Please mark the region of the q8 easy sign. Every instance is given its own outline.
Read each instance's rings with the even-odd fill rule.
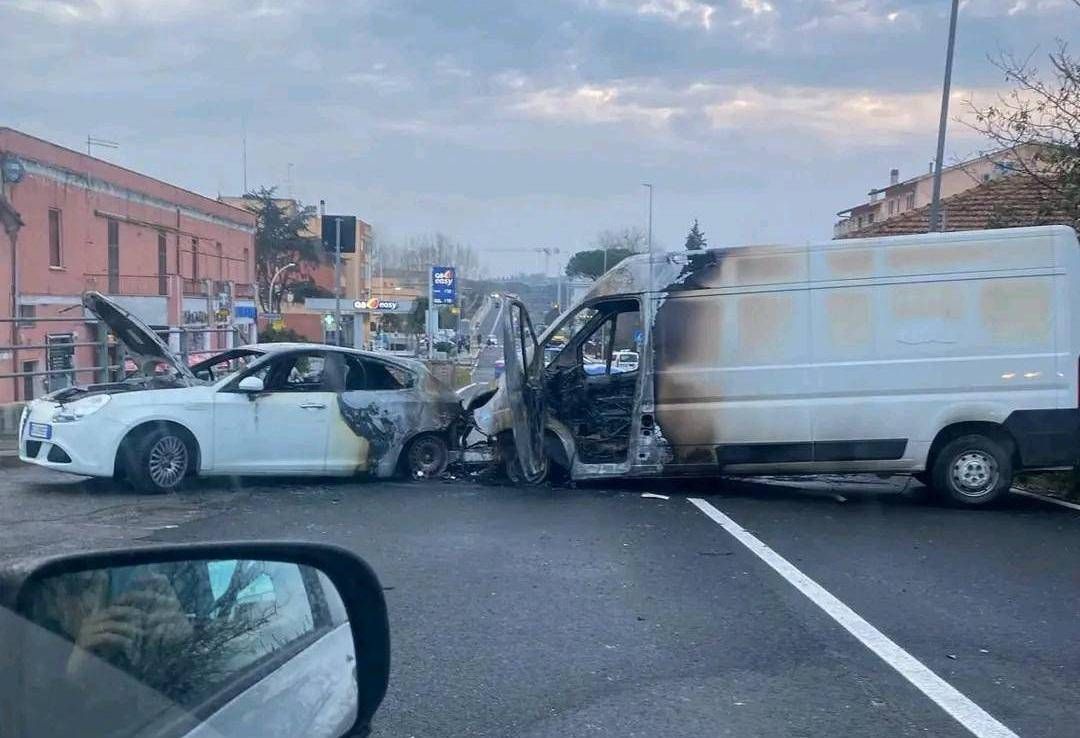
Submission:
[[[431,273],[432,304],[456,304],[456,276],[454,267],[440,266],[433,266]]]

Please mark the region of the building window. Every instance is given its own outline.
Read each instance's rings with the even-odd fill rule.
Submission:
[[[32,304],[19,304],[18,317],[21,319],[28,319],[19,323],[20,327],[32,328],[37,323],[33,320],[36,316],[36,306]]]
[[[197,238],[192,238],[192,279],[196,281],[199,279],[199,247]]]
[[[33,374],[38,371],[38,361],[25,361],[22,363],[23,383],[23,400],[31,400],[36,398],[36,388],[38,384],[38,377]]]
[[[241,276],[240,281],[244,283],[249,283],[249,275],[251,272],[249,261],[249,249],[245,247],[243,250],[243,270]]]
[[[163,232],[159,232],[157,245],[158,295],[167,295],[168,291],[167,276],[167,245],[166,234]]]
[[[906,200],[906,209],[915,209],[915,193],[913,192],[907,195]]]
[[[868,222],[869,224],[873,224],[875,220],[875,213],[871,211],[868,215]]]
[[[49,244],[49,265],[53,267],[62,267],[61,241],[61,211],[57,209],[49,209],[48,214]]]
[[[215,245],[216,256],[218,264],[218,278],[220,282],[226,280],[227,276],[225,268],[222,245],[220,242],[216,242]]]
[[[895,214],[897,210],[898,203],[896,199],[890,199],[888,205],[888,211],[890,216]]]

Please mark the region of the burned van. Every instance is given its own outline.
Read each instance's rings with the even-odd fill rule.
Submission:
[[[910,473],[959,503],[984,504],[1005,493],[1016,470],[1071,466],[1079,450],[1077,397],[1080,332],[1080,251],[1072,228],[1051,226],[835,241],[801,246],[755,246],[630,257],[601,277],[583,299],[538,336],[522,304],[512,299],[500,326],[506,371],[493,398],[472,413],[480,431],[500,439],[509,471],[528,481],[542,480],[555,467],[577,480],[606,477],[733,474]]]

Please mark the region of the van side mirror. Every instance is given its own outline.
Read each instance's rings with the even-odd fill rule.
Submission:
[[[242,392],[253,394],[259,393],[264,391],[264,384],[261,378],[254,376],[247,376],[242,379],[237,386],[238,390]]]
[[[30,738],[64,735],[211,735],[229,738],[249,736],[253,725],[275,726],[269,734],[335,738],[366,734],[385,692],[389,673],[389,631],[383,591],[371,568],[349,551],[320,544],[256,542],[174,545],[88,553],[0,566],[0,703],[7,737]]]

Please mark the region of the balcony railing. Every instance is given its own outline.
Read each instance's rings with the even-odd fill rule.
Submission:
[[[131,275],[107,273],[103,274],[85,274],[85,289],[98,291],[110,295],[132,295],[136,296],[167,295],[168,291],[168,280],[166,275]]]

